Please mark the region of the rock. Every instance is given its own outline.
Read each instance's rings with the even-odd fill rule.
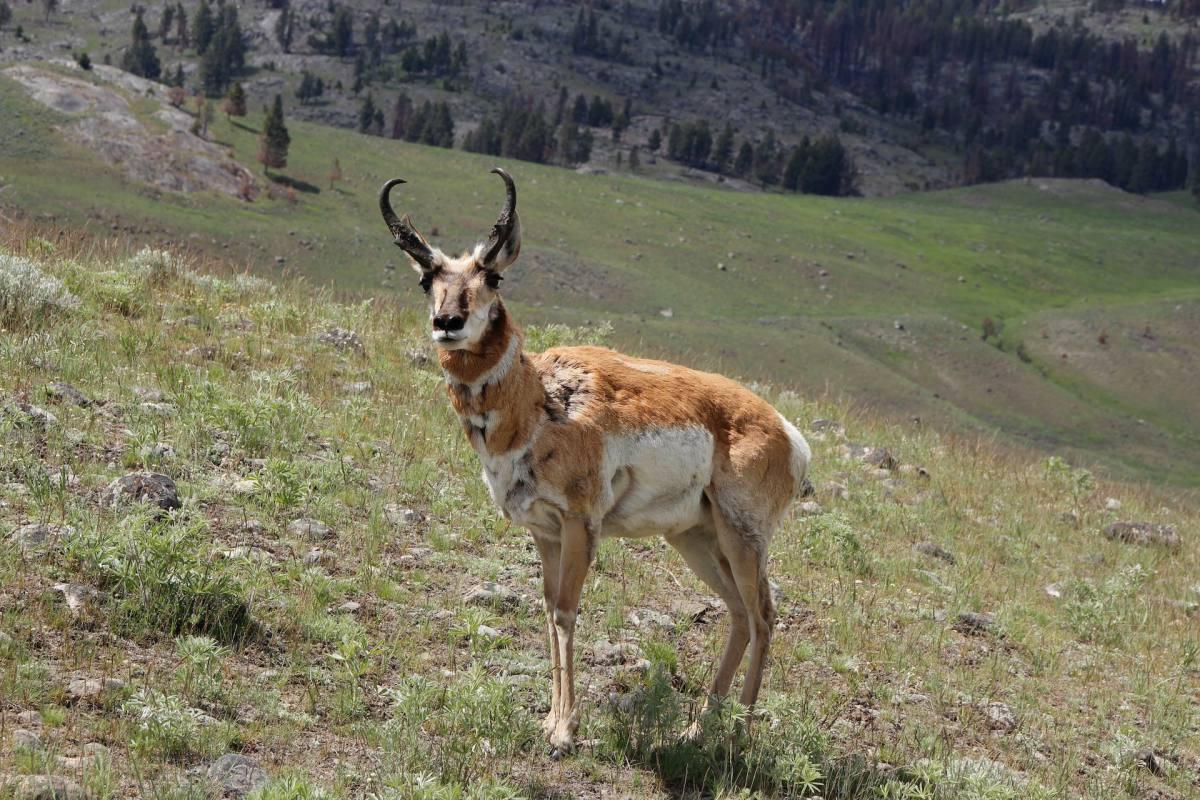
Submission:
[[[415,366],[424,366],[430,363],[430,354],[426,350],[419,348],[409,348],[406,352],[406,356],[411,364]]]
[[[251,518],[245,521],[241,526],[240,530],[245,533],[251,535],[262,535],[265,531],[265,526],[260,520]]]
[[[1105,506],[1106,510],[1111,511],[1115,511],[1120,510],[1122,506],[1121,501],[1115,498],[1110,497],[1106,499]]]
[[[675,621],[669,616],[661,612],[650,609],[639,609],[630,612],[628,616],[629,622],[634,626],[639,628],[656,627],[666,630],[675,630]]]
[[[109,755],[109,749],[100,743],[93,742],[83,745],[80,756],[57,756],[56,760],[60,769],[74,773],[79,773],[94,768],[98,760]]]
[[[228,797],[242,798],[269,782],[269,774],[255,760],[240,754],[228,753],[216,760],[207,770],[207,778],[220,786],[223,794]]]
[[[800,498],[810,498],[815,496],[816,491],[814,486],[810,480],[806,477],[802,480],[799,495]]]
[[[819,418],[811,421],[808,427],[810,432],[821,436],[828,434],[839,436],[844,434],[844,427],[838,421],[827,419]]]
[[[479,625],[475,632],[480,638],[489,639],[495,639],[499,638],[503,635],[499,630],[487,625]]]
[[[113,678],[78,678],[68,682],[67,691],[74,701],[80,703],[98,703],[106,693],[115,692],[123,689],[125,685],[123,681]]]
[[[4,412],[15,419],[16,423],[29,427],[43,429],[57,425],[58,421],[57,417],[48,411],[38,406],[27,403],[16,403],[4,408]]]
[[[144,402],[157,403],[161,403],[164,398],[163,392],[155,388],[141,387],[133,387],[132,392],[138,399]]]
[[[334,347],[340,350],[351,350],[361,354],[365,349],[362,340],[354,331],[334,326],[316,335],[317,341]]]
[[[350,600],[339,605],[335,610],[337,613],[346,614],[353,614],[361,609],[361,604],[356,601]]]
[[[902,464],[898,470],[901,475],[913,476],[925,479],[929,479],[931,476],[927,469],[922,466],[910,464]]]
[[[175,457],[176,453],[172,445],[162,442],[157,442],[144,449],[144,456],[149,459],[160,460],[170,459]]]
[[[889,471],[896,469],[898,463],[894,456],[885,448],[858,444],[848,444],[843,449],[848,456],[858,460],[870,466]]]
[[[799,504],[799,508],[800,512],[806,515],[819,515],[825,512],[824,511],[820,504],[814,501],[809,500]]]
[[[227,489],[231,494],[239,496],[251,496],[258,493],[260,486],[258,482],[252,479],[242,478],[235,478],[227,484]]]
[[[345,393],[353,395],[363,395],[371,393],[373,389],[372,383],[368,381],[343,383],[341,388]]]
[[[314,540],[322,540],[331,536],[333,532],[329,526],[318,520],[310,518],[301,518],[294,521],[288,525],[288,532],[292,535]]]
[[[99,597],[99,592],[92,587],[80,584],[62,583],[57,583],[52,587],[56,591],[61,593],[68,608],[72,613],[78,615],[86,611],[89,604]]]
[[[977,706],[984,717],[990,730],[1001,732],[1010,732],[1016,729],[1017,725],[1016,716],[1006,704],[994,701],[992,702],[982,703]]]
[[[42,743],[40,737],[36,732],[22,728],[17,728],[12,731],[12,745],[14,749],[34,750],[42,750]]]
[[[211,346],[194,346],[184,351],[184,357],[192,360],[203,361],[208,361],[215,360],[219,354],[218,348]]]
[[[1143,546],[1161,546],[1171,549],[1179,549],[1181,545],[1181,539],[1174,526],[1167,524],[1161,524],[1141,522],[1116,522],[1107,526],[1104,530],[1104,535],[1111,540]]]
[[[75,532],[73,528],[69,526],[43,523],[30,523],[17,527],[10,535],[9,539],[23,551],[41,551],[51,548],[62,540],[73,536]]]
[[[139,407],[143,412],[152,416],[167,418],[175,415],[176,409],[173,404],[162,402],[142,402]]]
[[[889,481],[891,473],[888,468],[878,467],[870,470],[868,474],[871,477],[877,480]],[[893,490],[900,484],[891,483],[887,488]]]
[[[1056,583],[1051,583],[1044,587],[1044,591],[1047,596],[1057,599],[1062,597],[1062,588],[1060,584]]]
[[[419,523],[422,519],[422,515],[416,510],[393,503],[388,503],[383,508],[383,513],[387,522],[392,525],[398,527],[408,527]]]
[[[27,775],[19,778],[15,784],[14,800],[85,800],[86,793],[83,787],[73,780],[61,776],[41,775]]]
[[[660,316],[664,318],[669,319],[673,317],[673,310],[670,308],[664,308],[659,311]]]
[[[1077,526],[1080,521],[1079,515],[1074,511],[1064,511],[1059,516],[1060,521],[1066,524]]]
[[[21,711],[16,714],[15,719],[16,723],[23,726],[31,727],[40,726],[42,723],[42,718],[40,712],[31,709]]]
[[[86,408],[93,405],[93,401],[71,384],[59,381],[55,381],[47,385],[44,390],[46,397],[52,402],[69,402],[81,408]]]
[[[477,585],[468,590],[463,597],[463,602],[468,605],[487,606],[498,608],[514,609],[520,605],[521,599],[519,594],[509,587],[493,582],[488,581]]]
[[[231,560],[242,559],[260,563],[273,563],[277,560],[273,554],[262,548],[251,546],[240,546],[227,550],[221,551],[221,555],[225,558]]]
[[[311,548],[302,558],[302,562],[309,566],[321,566],[328,567],[333,565],[335,561],[332,555],[326,551],[318,548]]]
[[[994,615],[988,613],[962,612],[956,618],[953,628],[964,635],[983,635],[988,634],[999,635],[999,630]]]
[[[1143,747],[1127,755],[1127,759],[1139,768],[1144,769],[1156,775],[1162,775],[1163,769],[1155,752],[1152,748],[1147,747]]]
[[[832,481],[829,481],[822,485],[821,489],[821,493],[829,497],[844,500],[849,499],[849,493],[847,488],[844,484]]]
[[[606,666],[615,666],[634,662],[641,657],[641,652],[637,645],[632,643],[619,643],[615,644],[607,641],[598,641],[592,643],[589,649],[590,656],[589,662],[595,665]]]
[[[167,476],[146,471],[126,475],[111,482],[101,496],[101,506],[113,508],[132,503],[150,503],[165,511],[178,509],[182,506],[175,483]]]
[[[921,554],[942,560],[952,565],[957,563],[956,556],[951,552],[940,546],[935,543],[926,541],[918,543],[914,546],[914,550]]]

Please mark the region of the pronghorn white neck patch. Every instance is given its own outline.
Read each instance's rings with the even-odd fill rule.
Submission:
[[[511,333],[509,339],[508,345],[497,363],[480,375],[474,381],[467,383],[459,382],[450,372],[445,371],[447,384],[464,386],[471,395],[478,394],[485,385],[499,382],[505,378],[511,369],[521,348],[521,337],[515,333]]]

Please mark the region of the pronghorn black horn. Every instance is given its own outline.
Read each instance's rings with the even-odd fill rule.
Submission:
[[[394,243],[407,253],[423,270],[430,271],[434,268],[434,254],[425,240],[413,227],[408,214],[402,219],[398,218],[391,206],[389,198],[391,189],[396,185],[406,183],[404,179],[396,178],[386,182],[380,191],[379,200],[381,214],[394,237]]]
[[[489,238],[484,247],[483,263],[490,266],[500,260],[510,262],[517,254],[509,251],[520,248],[520,238],[514,236],[519,224],[516,208],[516,188],[512,178],[503,168],[495,167],[490,171],[500,177],[506,185],[506,200]],[[500,258],[503,253],[504,259]]]

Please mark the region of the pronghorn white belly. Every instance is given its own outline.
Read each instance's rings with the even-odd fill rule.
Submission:
[[[611,434],[605,437],[603,475],[612,492],[603,508],[601,531],[603,536],[626,536],[673,535],[700,524],[703,518],[703,491],[711,482],[713,465],[713,437],[707,429],[699,425],[683,427],[657,427],[626,434]]]

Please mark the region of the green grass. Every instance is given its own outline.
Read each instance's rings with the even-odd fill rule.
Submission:
[[[94,786],[98,797],[203,797],[202,770],[226,750],[248,753],[272,774],[257,798],[491,798],[555,796],[917,798],[961,799],[1194,797],[1200,726],[1195,618],[1200,595],[1195,503],[1150,487],[1106,482],[1064,462],[1008,453],[985,440],[956,437],[764,386],[758,388],[804,430],[821,417],[847,429],[812,436],[819,514],[790,516],[773,541],[771,571],[784,595],[761,715],[747,734],[744,710],[731,703],[709,719],[703,745],[678,738],[700,705],[726,633],[723,612],[700,625],[675,608],[705,592],[674,553],[659,541],[604,542],[585,592],[578,666],[586,702],[578,755],[552,762],[537,726],[550,698],[536,554],[527,535],[498,518],[447,401],[438,369],[410,357],[425,341],[420,309],[383,300],[343,301],[301,282],[270,284],[210,263],[124,250],[115,242],[15,228],[0,245],[0,255],[25,259],[69,288],[80,303],[59,316],[25,320],[0,342],[0,395],[43,404],[58,420],[42,427],[10,412],[0,417],[0,691],[8,712],[39,711],[43,751],[0,750],[0,775],[57,772]],[[184,507],[163,517],[139,508],[101,509],[97,497],[112,478],[148,465],[173,477]],[[1122,501],[1121,516],[1176,524],[1185,542],[1178,553],[1119,544],[1102,537],[1108,496]],[[843,451],[846,439],[887,446],[903,464],[926,467],[928,479],[905,469],[882,481]],[[21,550],[6,533],[31,519],[69,525],[75,533],[43,550]],[[524,597],[515,608],[464,607],[463,592],[482,580],[499,580]],[[604,639],[630,644],[650,665],[600,666],[586,655]],[[66,687],[74,677],[114,677],[125,682],[95,703],[74,702]],[[529,339],[543,344],[605,340],[610,329],[535,327]],[[42,388],[55,379],[72,382],[97,405],[48,404]],[[964,635],[954,623],[964,610],[994,613],[997,633]],[[55,583],[81,583],[100,592],[77,613],[63,605]],[[365,351],[337,350],[316,338],[332,324],[356,331]],[[68,773],[58,762],[92,741],[108,746],[108,756]],[[317,543],[288,528],[297,517],[319,518],[334,532]],[[916,543],[934,542],[955,555],[953,565],[914,550]],[[1161,775],[1137,767],[1132,752],[1153,747]],[[632,624],[647,609],[667,614],[672,628]],[[159,391],[171,414],[145,410],[146,389]],[[415,509],[414,524],[393,522],[386,505]],[[365,396],[343,387],[369,381]]]
[[[1068,360],[1040,339],[1040,330],[1086,316],[1117,338],[1168,321],[1171,307],[1200,298],[1200,213],[1175,199],[1141,198],[1087,182],[1033,181],[869,200],[845,200],[719,191],[628,175],[584,176],[558,168],[513,162],[524,226],[524,253],[504,286],[524,318],[544,323],[612,320],[616,344],[820,395],[848,399],[887,414],[965,433],[998,432],[1006,441],[1060,452],[1108,472],[1186,486],[1200,486],[1200,439],[1192,422],[1200,412],[1200,376],[1190,369],[1148,376],[1143,363],[1081,339]],[[262,275],[294,274],[340,290],[374,293],[406,306],[420,306],[415,278],[384,232],[375,204],[377,186],[397,174],[409,180],[394,200],[439,246],[457,252],[486,233],[502,197],[488,158],[355,135],[342,130],[294,122],[287,175],[320,191],[299,192],[296,205],[264,197],[249,205],[226,197],[164,193],[133,185],[50,130],[55,116],[39,110],[12,81],[0,76],[0,99],[37,133],[40,151],[0,157],[7,206],[102,232],[133,228],[137,239],[173,243],[244,264]],[[230,147],[244,164],[254,164],[257,117],[230,124],[221,116],[212,127],[212,139]],[[1199,330],[1194,316],[1186,318],[1173,345],[1181,360],[1195,359]],[[1003,351],[979,340],[985,316],[1002,325]],[[345,178],[331,191],[324,176],[337,156]],[[1015,354],[1020,342],[1033,357],[1027,363]]]

